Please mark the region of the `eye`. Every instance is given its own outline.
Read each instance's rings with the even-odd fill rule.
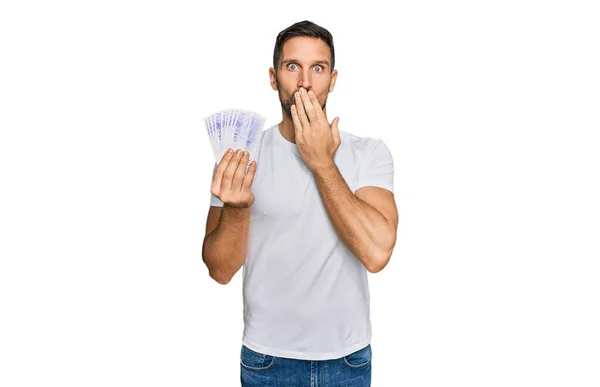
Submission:
[[[318,65],[314,67],[316,68],[314,69],[318,69],[317,72],[322,72],[323,70],[323,68],[319,65]]]
[[[295,63],[292,63],[288,64],[288,69],[293,70],[295,70],[295,68],[290,67],[292,66],[297,67]]]

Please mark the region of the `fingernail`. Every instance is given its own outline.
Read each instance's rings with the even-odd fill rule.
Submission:
[[[241,149],[237,149],[236,151],[236,155],[240,155],[241,153]]]
[[[226,155],[231,155],[232,154],[232,150],[233,149],[229,148],[226,153],[228,154]]]
[[[300,88],[300,90],[302,94],[306,93],[305,89],[304,88]]]

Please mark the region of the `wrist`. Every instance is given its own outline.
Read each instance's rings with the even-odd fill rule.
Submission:
[[[333,160],[328,161],[324,162],[311,166],[311,170],[312,170],[314,174],[320,174],[329,172],[335,170],[337,167]]]

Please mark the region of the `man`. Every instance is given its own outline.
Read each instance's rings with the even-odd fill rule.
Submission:
[[[282,121],[261,133],[254,160],[248,167],[249,154],[226,154],[215,168],[211,190],[211,202],[203,247],[203,258],[211,277],[225,285],[243,265],[244,331],[241,352],[241,380],[243,386],[369,386],[371,379],[371,345],[370,300],[367,272],[375,273],[383,269],[390,259],[396,239],[398,216],[393,194],[393,162],[389,149],[381,140],[355,136],[338,129],[338,116],[329,124],[326,114],[326,100],[335,85],[337,74],[332,36],[327,30],[309,21],[297,22],[279,33],[275,45],[273,67],[269,69],[270,85],[278,92],[282,110]]]

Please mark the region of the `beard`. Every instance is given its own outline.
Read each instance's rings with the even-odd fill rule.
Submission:
[[[287,116],[292,120],[291,106],[295,104],[295,100],[294,93],[290,93],[292,94],[285,100],[282,96],[282,90],[276,77],[276,83],[278,91],[279,100],[282,107]],[[322,106],[321,104],[321,109],[324,110],[326,106],[327,98],[326,99]]]

